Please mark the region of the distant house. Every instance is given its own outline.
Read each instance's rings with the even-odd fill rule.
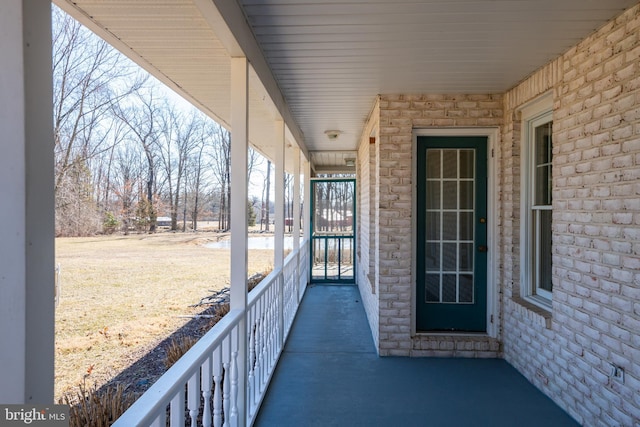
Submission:
[[[156,221],[156,225],[159,227],[170,227],[171,225],[171,219],[172,218],[163,216],[161,217],[157,217]]]

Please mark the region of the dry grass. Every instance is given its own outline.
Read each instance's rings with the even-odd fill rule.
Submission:
[[[84,386],[79,386],[76,396],[66,395],[57,402],[60,404],[67,404],[70,408],[69,427],[84,427],[88,426],[97,427],[109,427],[134,403],[138,396],[132,393],[127,393],[122,386],[111,387],[99,393],[96,389],[91,389],[87,390]]]
[[[189,336],[182,336],[172,340],[167,349],[164,365],[168,369],[180,359],[199,339]]]
[[[66,393],[73,392],[79,384],[93,384],[99,387],[189,320],[177,316],[193,314],[199,310],[188,308],[212,291],[229,285],[229,251],[205,248],[202,243],[220,238],[216,233],[172,233],[164,232],[153,235],[143,235],[56,239],[56,262],[61,265],[61,297],[56,312],[56,399]],[[272,250],[251,251],[249,258],[249,273],[261,272],[271,268],[273,259]]]

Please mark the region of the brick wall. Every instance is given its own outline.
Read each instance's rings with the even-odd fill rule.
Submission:
[[[460,336],[436,337],[420,334],[411,337],[411,318],[413,287],[412,275],[413,250],[412,246],[413,220],[412,212],[413,200],[413,132],[414,128],[435,127],[499,127],[503,121],[503,109],[502,94],[473,94],[469,95],[383,95],[380,99],[379,198],[379,294],[380,338],[379,349],[380,355],[495,357],[499,355],[499,342],[488,337],[474,338]]]
[[[501,280],[504,285],[504,357],[584,425],[636,426],[640,421],[640,42],[640,6],[636,6],[605,26],[506,94],[504,98],[505,120],[501,150]],[[553,242],[554,284],[552,313],[546,315],[519,300],[519,252],[520,125],[518,107],[549,89],[554,93],[553,163]],[[626,376],[624,385],[609,379],[610,362],[624,368]]]
[[[373,323],[375,304],[367,307],[372,329],[378,328],[380,355],[489,357],[504,356],[512,365],[584,425],[631,426],[640,422],[640,4],[623,14],[504,94],[444,95],[384,95],[379,98],[379,114],[373,114],[371,121],[379,118],[378,183],[359,175],[378,190],[378,294],[373,294],[370,281],[360,288],[365,297],[377,301],[378,323]],[[412,130],[425,127],[500,127],[501,142],[497,148],[498,248],[498,284],[501,297],[501,331],[497,339],[423,335],[411,336],[413,250],[411,246],[412,223]],[[520,202],[521,120],[519,108],[550,90],[553,95],[553,210],[553,307],[551,313],[527,303],[520,294]],[[609,379],[610,362],[625,369],[625,384]],[[362,173],[371,153],[361,147],[360,158]]]

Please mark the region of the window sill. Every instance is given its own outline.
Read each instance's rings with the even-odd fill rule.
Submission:
[[[551,302],[545,299],[538,297],[527,297],[523,298],[518,296],[512,298],[519,313],[525,317],[538,324],[545,327],[547,329],[551,329],[552,317],[552,311]]]

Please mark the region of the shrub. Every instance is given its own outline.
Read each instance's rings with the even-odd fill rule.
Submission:
[[[104,217],[103,224],[103,232],[106,234],[112,234],[117,228],[119,223],[117,219],[113,213],[111,212],[106,212]]]
[[[167,349],[164,363],[166,368],[168,369],[174,364],[196,343],[198,339],[190,336],[182,336],[172,340]]]
[[[79,390],[75,396],[68,394],[61,398],[58,403],[68,405],[70,408],[69,427],[84,427],[88,426],[99,427],[108,427],[128,409],[135,401],[139,396],[135,393],[126,392],[123,386],[109,387],[102,391],[94,389],[88,389],[80,384]]]

